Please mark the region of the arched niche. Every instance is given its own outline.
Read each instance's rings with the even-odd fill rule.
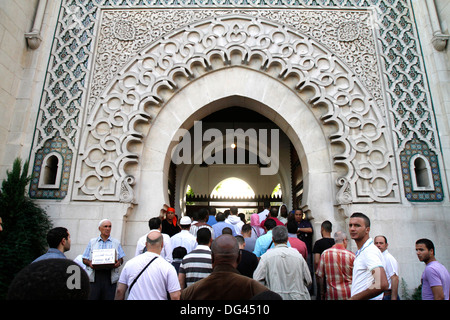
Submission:
[[[180,128],[188,130],[194,125],[194,121],[221,109],[237,105],[253,110],[263,115],[275,123],[289,138],[299,155],[302,167],[304,171],[305,189],[304,204],[318,215],[327,215],[333,212],[334,195],[332,189],[333,182],[331,157],[329,151],[329,145],[317,119],[308,107],[296,93],[282,83],[263,73],[244,67],[233,67],[206,74],[200,78],[191,82],[170,99],[159,113],[150,129],[143,148],[140,174],[136,181],[136,196],[139,200],[139,204],[136,210],[136,220],[148,216],[148,212],[159,212],[162,203],[167,203],[167,180],[171,157],[171,150],[178,144],[178,139],[173,140]],[[239,79],[250,79],[247,86],[238,86]],[[223,86],[223,79],[228,79],[229,85]],[[275,99],[275,93],[284,99]],[[180,185],[186,185],[181,180]]]

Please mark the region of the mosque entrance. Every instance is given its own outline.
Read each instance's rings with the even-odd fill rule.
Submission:
[[[278,125],[260,113],[240,106],[231,106],[212,113],[200,120],[186,133],[190,138],[191,145],[193,145],[192,137],[202,137],[202,158],[196,162],[175,164],[176,160],[171,162],[171,169],[169,173],[169,198],[175,200],[171,205],[176,206],[179,212],[189,214],[200,207],[210,206],[214,207],[219,211],[223,211],[233,206],[238,207],[240,213],[244,213],[248,219],[250,214],[262,211],[264,203],[269,203],[273,206],[280,206],[284,203],[290,211],[295,207],[300,207],[303,193],[303,180],[301,167],[298,155],[290,140]],[[171,157],[184,156],[187,151],[179,149]]]

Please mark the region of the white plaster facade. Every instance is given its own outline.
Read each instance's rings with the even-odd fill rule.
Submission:
[[[166,190],[173,136],[179,128],[190,129],[195,121],[226,107],[238,105],[261,113],[281,129],[294,146],[299,155],[304,176],[304,205],[314,225],[316,238],[320,237],[320,223],[326,219],[333,221],[334,230],[346,228],[348,216],[355,211],[365,212],[372,220],[372,235],[383,234],[389,239],[391,253],[399,260],[401,276],[411,289],[419,285],[423,265],[415,256],[414,241],[425,236],[435,242],[438,259],[450,270],[450,207],[449,200],[450,140],[449,56],[448,46],[441,52],[432,47],[432,29],[425,1],[411,0],[421,53],[426,72],[426,82],[438,132],[436,147],[444,198],[441,202],[411,202],[406,199],[402,182],[402,172],[392,122],[392,112],[386,88],[389,77],[381,71],[386,60],[380,59],[380,42],[375,37],[376,75],[381,82],[367,89],[369,81],[352,81],[355,69],[334,56],[332,41],[324,45],[301,38],[303,33],[288,32],[276,23],[263,24],[258,18],[241,30],[236,29],[234,35],[264,28],[272,44],[289,40],[291,44],[313,43],[315,47],[309,53],[325,56],[324,63],[334,62],[331,77],[351,94],[376,97],[370,104],[376,114],[341,109],[346,115],[355,114],[367,120],[367,131],[362,130],[361,135],[377,132],[377,137],[371,140],[373,152],[357,151],[357,146],[346,150],[342,145],[350,144],[359,133],[344,134],[347,126],[340,127],[342,113],[332,112],[324,98],[337,93],[330,88],[326,96],[316,96],[320,107],[312,108],[314,93],[299,86],[297,80],[303,76],[308,85],[314,82],[314,76],[306,77],[301,72],[288,76],[293,70],[290,58],[280,59],[282,53],[272,48],[267,56],[257,56],[254,42],[236,47],[236,54],[231,50],[216,51],[219,58],[207,54],[208,38],[194,50],[197,55],[184,55],[180,45],[207,35],[205,21],[215,21],[217,26],[245,25],[242,12],[232,12],[229,19],[220,19],[225,15],[212,12],[215,6],[197,14],[205,16],[190,22],[189,29],[178,25],[154,45],[147,39],[133,42],[126,23],[122,26],[121,50],[130,55],[114,56],[109,65],[99,63],[110,59],[99,48],[112,49],[101,42],[107,35],[101,26],[108,27],[119,10],[137,12],[131,5],[118,8],[102,8],[92,26],[92,44],[88,53],[98,58],[89,60],[82,66],[89,75],[83,88],[82,105],[71,146],[75,160],[71,168],[67,196],[59,200],[36,200],[51,216],[55,224],[67,227],[71,231],[72,247],[67,256],[73,258],[83,251],[89,239],[97,235],[97,224],[100,219],[109,218],[113,221],[113,236],[121,240],[128,258],[132,257],[137,239],[146,232],[149,217],[156,216],[163,204],[168,202]],[[58,59],[53,40],[58,31],[65,1],[47,1],[41,32],[42,43],[35,51],[28,48],[23,34],[31,30],[39,1],[9,0],[0,3],[0,74],[0,105],[2,112],[0,123],[0,176],[4,177],[15,156],[34,161],[37,148],[35,127],[43,128],[40,110],[47,107],[44,100],[50,64]],[[113,98],[129,89],[128,81],[145,76],[144,57],[164,53],[179,54],[180,60],[172,59],[183,68],[154,71],[160,76],[151,94],[144,97],[147,89],[138,92],[145,106],[133,115],[136,120],[134,139],[125,145],[122,156],[107,152],[112,167],[118,174],[98,182],[90,176],[83,152],[89,149],[98,137],[85,125],[104,118],[95,110],[115,109]],[[449,34],[450,4],[445,0],[435,0],[442,33]],[[366,179],[364,173],[351,175],[347,168],[372,157],[373,163],[369,171],[378,173]],[[177,173],[177,200],[193,167],[180,166]],[[281,181],[289,181],[289,170],[284,163],[279,173]],[[127,132],[117,124],[110,137],[121,137]],[[377,10],[357,11],[362,14],[375,15]],[[106,182],[110,183],[104,192],[96,188]],[[118,61],[122,63],[118,69],[111,68],[111,64]],[[263,60],[269,61],[265,69],[259,68]],[[89,16],[83,10],[75,19]],[[107,161],[96,153],[95,160]],[[334,139],[341,140],[342,144],[329,142]],[[257,16],[258,8],[252,8],[253,15]],[[152,8],[138,8],[143,13]],[[385,179],[374,182],[376,176]],[[356,75],[364,77],[364,70]],[[194,30],[203,30],[200,36]],[[247,56],[247,65],[241,62]],[[102,76],[109,81],[101,82]],[[353,151],[358,155],[350,158]],[[400,0],[395,3],[410,3]]]

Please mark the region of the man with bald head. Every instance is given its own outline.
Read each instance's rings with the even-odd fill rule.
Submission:
[[[170,263],[160,256],[160,254],[164,246],[162,234],[158,230],[153,230],[147,235],[146,246],[147,251],[135,257],[126,263],[123,269],[118,282],[115,300],[124,300],[127,291],[129,288],[128,296],[128,300],[167,300],[169,294],[171,300],[179,300],[181,291],[176,270]]]
[[[269,290],[268,288],[256,281],[240,274],[236,269],[240,261],[240,253],[237,241],[232,235],[224,234],[215,239],[211,247],[213,272],[207,277],[193,284],[182,291],[181,296],[181,300],[248,300],[261,293]]]

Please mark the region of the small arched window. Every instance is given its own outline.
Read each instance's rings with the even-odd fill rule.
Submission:
[[[60,185],[62,166],[63,159],[59,153],[54,152],[47,155],[46,156],[43,161],[42,164],[39,182],[38,188],[57,189],[61,186]]]
[[[433,191],[434,187],[431,169],[428,159],[421,155],[414,155],[411,159],[411,176],[413,184],[413,190],[418,191]]]

